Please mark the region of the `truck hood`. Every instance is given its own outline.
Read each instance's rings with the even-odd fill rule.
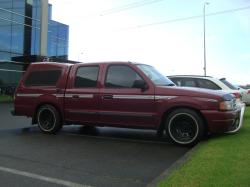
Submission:
[[[162,95],[177,96],[196,97],[204,98],[215,99],[219,101],[222,100],[229,100],[235,97],[230,94],[221,90],[213,90],[200,88],[186,87],[168,86],[157,86],[155,92],[156,95]]]

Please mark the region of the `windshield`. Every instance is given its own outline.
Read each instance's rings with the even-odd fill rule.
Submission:
[[[161,86],[175,86],[175,84],[165,76],[158,72],[154,67],[147,65],[141,64],[137,64],[137,67],[144,72],[149,79],[156,85]]]

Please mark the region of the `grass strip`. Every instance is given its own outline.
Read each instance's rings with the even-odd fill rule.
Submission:
[[[0,103],[3,102],[13,102],[13,98],[11,96],[7,95],[0,95]]]

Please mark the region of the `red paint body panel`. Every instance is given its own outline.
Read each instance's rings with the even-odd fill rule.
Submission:
[[[22,115],[34,118],[38,107],[43,104],[51,104],[57,108],[60,112],[62,119],[65,123],[90,124],[97,125],[106,125],[124,127],[133,127],[153,129],[158,129],[162,121],[165,114],[172,109],[182,107],[194,109],[200,113],[204,119],[210,132],[223,132],[227,131],[239,114],[239,110],[224,112],[218,110],[219,104],[222,100],[225,93],[193,88],[185,88],[165,86],[155,86],[151,80],[134,64],[121,62],[108,62],[106,63],[83,63],[74,65],[57,63],[35,63],[31,64],[21,81],[15,93],[15,114]],[[111,64],[120,64],[128,66],[138,73],[144,80],[147,85],[147,89],[143,90],[136,88],[105,88],[104,84],[106,76],[107,67]],[[28,87],[23,84],[31,71],[58,69],[62,70],[61,76],[55,86],[34,86]],[[74,85],[77,69],[83,66],[99,66],[99,72],[96,88],[75,88]]]
[[[67,78],[71,65],[67,64],[53,63],[33,63],[27,70],[27,71],[20,82],[19,85],[16,90],[15,95],[15,102],[14,100],[15,112],[19,115],[24,115],[29,117],[33,117],[35,114],[37,107],[42,104],[46,103],[50,103],[54,105],[60,112],[63,117],[64,111],[64,99],[59,97],[58,99],[54,94],[64,94],[65,90],[65,87],[67,83]],[[24,85],[24,81],[25,81],[30,72],[42,70],[54,70],[56,69],[61,69],[62,73],[60,78],[57,83],[56,86],[45,86],[41,87],[37,86],[27,87]],[[23,97],[17,96],[20,94],[24,95],[27,94],[27,96]],[[40,96],[36,96],[36,94],[38,95]]]
[[[207,122],[209,130],[212,133],[217,133],[224,132],[228,131],[230,126],[234,123],[235,119],[240,116],[240,110],[232,111],[234,112],[222,112],[216,111],[204,110],[203,112],[202,110],[202,114],[205,118]]]
[[[100,89],[100,112],[101,110],[100,119],[100,123],[111,124],[121,126],[132,127],[136,125],[145,128],[154,128],[157,120],[156,102],[155,104],[154,98],[150,99],[136,99],[136,96],[154,96],[154,86],[149,83],[149,89],[143,92],[141,89],[131,88],[133,89],[123,88],[105,88],[104,83],[107,69],[110,64],[108,63],[106,64],[102,64],[102,72],[103,76],[100,77],[100,84],[101,82]],[[134,69],[137,73],[143,76],[142,72],[135,66],[131,64],[127,64],[130,68]],[[119,98],[125,95],[132,96],[135,98],[124,99],[126,98]],[[111,96],[111,99],[105,99],[105,96]]]
[[[71,97],[65,97],[65,103],[64,107],[65,115],[65,120],[71,123],[77,122],[78,124],[93,123],[95,123],[94,124],[99,122],[99,117],[97,114],[99,110],[100,101],[99,90],[100,90],[99,85],[95,88],[76,88],[74,87],[75,75],[78,68],[84,66],[84,64],[77,64],[73,66],[71,71],[69,75],[68,84],[67,84],[65,92],[66,96],[74,95]],[[74,96],[78,96],[77,95],[81,97],[77,98],[74,97]],[[88,66],[92,66],[89,63]],[[85,96],[90,96],[88,97]]]

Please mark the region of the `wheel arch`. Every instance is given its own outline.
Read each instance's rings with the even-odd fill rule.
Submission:
[[[32,124],[37,124],[37,115],[39,108],[43,106],[44,105],[50,105],[54,107],[58,112],[60,116],[62,121],[63,121],[63,116],[62,112],[59,107],[59,105],[58,107],[55,103],[49,102],[41,102],[43,103],[39,103],[35,108],[35,110],[34,114],[32,118]]]
[[[168,109],[162,114],[161,121],[159,126],[158,131],[159,134],[163,134],[164,130],[165,130],[164,125],[165,125],[164,123],[167,118],[170,114],[172,112],[175,110],[180,109],[189,109],[194,111],[202,118],[205,130],[205,133],[209,132],[208,131],[208,126],[204,116],[202,114],[199,109],[193,107],[187,106],[176,106],[172,107]]]

